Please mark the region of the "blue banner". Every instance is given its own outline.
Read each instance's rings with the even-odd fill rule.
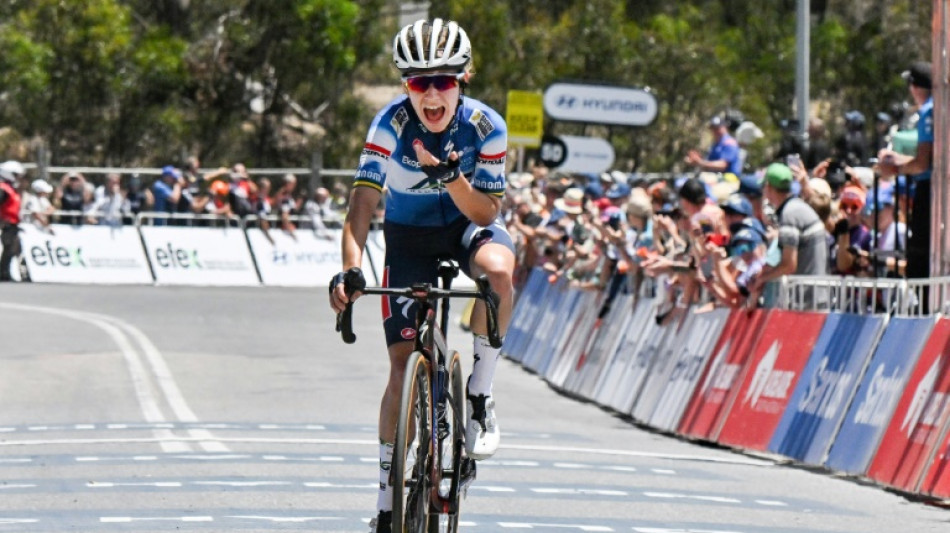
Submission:
[[[534,327],[540,318],[539,307],[543,303],[544,294],[548,287],[547,275],[541,268],[533,268],[517,300],[512,316],[502,351],[508,357],[516,361],[523,361],[525,348],[532,337]]]
[[[895,318],[890,321],[878,346],[845,420],[832,446],[826,465],[830,468],[852,474],[864,474],[890,421],[908,379],[935,323],[934,318]]]
[[[863,316],[832,313],[828,317],[804,370],[799,378],[794,392],[768,447],[772,451],[812,464],[822,464],[836,432],[840,425],[866,367],[872,350],[880,335],[884,320],[882,316]]]

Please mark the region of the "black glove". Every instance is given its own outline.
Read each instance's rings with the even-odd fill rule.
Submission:
[[[356,292],[364,290],[366,286],[366,282],[361,269],[357,267],[352,267],[348,271],[337,273],[331,280],[329,290],[331,295],[338,284],[343,283],[346,294],[349,296]]]
[[[836,240],[841,236],[849,233],[850,229],[847,219],[841,219],[835,224],[833,234]]]
[[[435,179],[443,184],[447,184],[455,181],[462,175],[459,168],[460,162],[459,158],[450,158],[446,161],[441,161],[436,165],[422,165],[421,168],[430,179]]]

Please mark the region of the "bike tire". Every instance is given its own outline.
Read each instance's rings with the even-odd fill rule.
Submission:
[[[428,523],[429,495],[431,488],[429,465],[431,454],[431,438],[432,418],[430,368],[425,355],[415,351],[408,359],[400,403],[400,410],[390,477],[393,489],[393,505],[392,532],[427,533]]]
[[[458,533],[461,497],[459,491],[462,455],[464,447],[464,425],[465,417],[464,413],[465,405],[463,390],[461,359],[457,351],[452,351],[446,359],[446,365],[448,372],[448,391],[449,397],[446,403],[446,418],[451,425],[451,468],[443,468],[443,479],[447,478],[451,481],[450,499],[454,501],[455,512],[451,514],[433,514],[429,520],[429,533]]]

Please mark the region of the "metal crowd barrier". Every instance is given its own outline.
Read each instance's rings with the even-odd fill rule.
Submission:
[[[892,314],[898,316],[922,316],[950,312],[950,277],[921,279],[859,278],[847,276],[785,276],[780,281],[777,308],[790,310],[845,312],[855,314]]]

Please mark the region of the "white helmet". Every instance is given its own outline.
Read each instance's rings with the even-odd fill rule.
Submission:
[[[396,35],[393,45],[393,58],[395,65],[401,72],[403,76],[409,76],[434,72],[447,72],[462,74],[471,60],[471,44],[465,32],[455,21],[444,22],[441,18],[436,18],[430,23],[423,19],[406,26]]]
[[[0,178],[10,182],[14,182],[18,176],[25,174],[25,169],[22,164],[14,160],[8,160],[0,164]]]

